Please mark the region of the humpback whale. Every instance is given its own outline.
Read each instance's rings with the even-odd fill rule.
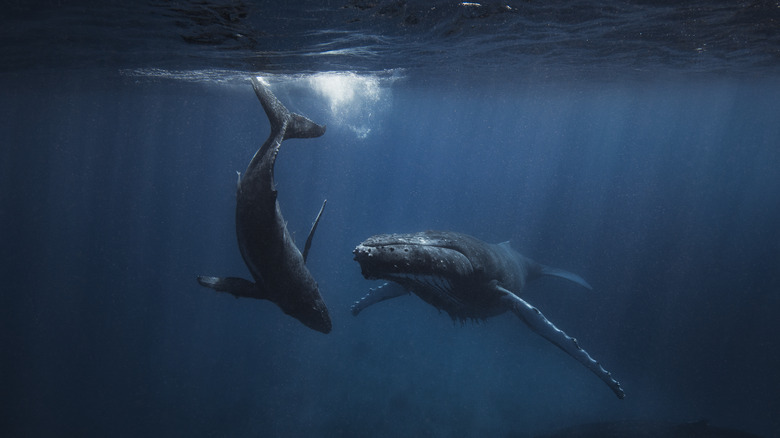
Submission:
[[[527,282],[544,275],[564,278],[591,290],[590,285],[578,275],[540,264],[514,251],[508,243],[489,244],[469,235],[446,231],[426,231],[409,234],[382,234],[369,237],[353,250],[354,258],[360,265],[363,276],[367,279],[377,279],[392,282],[373,289],[350,308],[353,315],[376,303],[412,292],[431,305],[448,313],[453,320],[481,320],[511,311],[534,331],[567,353],[595,374],[621,399],[625,395],[620,383],[582,348],[577,341],[556,327],[537,309],[519,296]]]
[[[323,333],[330,333],[332,326],[328,310],[319,292],[318,286],[305,265],[312,238],[324,208],[324,202],[307,238],[303,254],[296,247],[286,227],[277,198],[273,175],[275,160],[283,141],[292,138],[314,138],[324,134],[325,128],[298,114],[291,113],[257,77],[251,77],[252,85],[270,122],[271,131],[268,138],[254,155],[243,176],[239,175],[235,219],[238,244],[242,257],[254,280],[232,277],[198,276],[197,280],[203,286],[238,297],[265,299],[276,303],[283,312],[297,319],[308,327]]]

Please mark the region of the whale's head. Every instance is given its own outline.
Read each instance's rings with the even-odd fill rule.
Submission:
[[[469,277],[474,271],[469,255],[460,243],[445,232],[426,231],[426,232],[407,234],[384,234],[371,236],[356,247],[353,252],[354,258],[360,265],[363,276],[368,279],[382,279],[403,282],[403,279],[433,277],[452,281]]]
[[[332,324],[327,307],[320,294],[318,288],[315,283],[314,288],[307,292],[308,297],[304,300],[296,300],[292,302],[281,301],[277,303],[285,313],[297,319],[305,325],[310,328],[325,334],[329,333],[332,329]]]

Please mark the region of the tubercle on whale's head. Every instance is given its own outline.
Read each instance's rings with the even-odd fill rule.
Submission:
[[[368,279],[387,279],[400,274],[431,275],[450,278],[468,277],[473,271],[471,263],[466,256],[444,240],[422,233],[412,234],[386,234],[371,236],[353,250],[354,258],[360,265],[363,276]]]

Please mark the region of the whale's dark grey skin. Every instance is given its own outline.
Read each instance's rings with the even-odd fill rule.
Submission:
[[[511,311],[532,329],[577,360],[603,380],[620,399],[624,398],[624,392],[620,384],[572,338],[556,327],[537,309],[518,296],[528,282],[544,275],[560,277],[591,289],[587,282],[576,274],[539,264],[513,250],[508,244],[489,244],[465,234],[443,231],[427,231],[411,234],[384,234],[370,237],[356,247],[353,253],[365,278],[392,281],[372,290],[350,308],[355,315],[372,304],[412,292],[431,305],[446,312],[455,320],[484,319]]]
[[[277,199],[273,175],[274,164],[283,140],[294,138],[311,138],[323,135],[325,128],[298,114],[290,113],[260,80],[253,76],[252,84],[270,122],[271,130],[269,137],[252,158],[243,177],[239,176],[237,191],[236,226],[239,249],[255,282],[235,277],[219,277],[199,276],[198,281],[201,285],[223,292],[227,292],[235,296],[269,300],[277,304],[283,312],[297,319],[308,327],[327,334],[333,329],[328,310],[318,290],[318,286],[305,265],[305,258],[322,211],[315,221],[306,243],[306,247],[303,256],[295,245],[287,229]]]

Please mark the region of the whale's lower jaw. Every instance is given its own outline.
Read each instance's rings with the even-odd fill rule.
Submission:
[[[466,288],[463,281],[436,274],[402,273],[376,273],[366,279],[391,281],[401,286],[438,310],[446,313],[455,321],[483,321],[489,318],[506,312],[507,308],[503,306],[499,296],[493,293],[492,289],[471,284]]]

